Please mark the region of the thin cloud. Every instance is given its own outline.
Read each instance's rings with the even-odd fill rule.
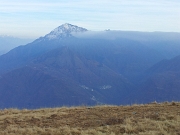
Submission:
[[[86,28],[92,30],[102,30],[110,28],[111,29],[128,30],[151,31],[180,31],[180,25],[178,25],[180,21],[180,2],[177,0],[168,1],[170,0],[161,0],[157,1],[153,0],[146,1],[140,0],[115,0],[111,1],[107,0],[97,0],[99,1],[91,0],[93,1],[76,0],[72,1],[68,0],[61,0],[63,1],[55,0],[50,1],[46,0],[33,0],[29,1],[19,0],[0,0],[0,24],[1,30],[0,34],[7,32],[16,33],[15,29],[18,29],[17,33],[24,35],[24,33],[30,29],[34,28],[34,31],[40,27],[44,27],[45,28],[39,31],[34,33],[38,34],[35,36],[40,36],[46,34],[45,32],[49,31],[63,23],[67,22],[75,24]],[[36,35],[31,33],[27,32],[27,36],[29,34]],[[13,27],[15,28],[13,32]]]

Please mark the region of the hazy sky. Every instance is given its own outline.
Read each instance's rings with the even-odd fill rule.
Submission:
[[[180,0],[111,0],[113,1],[107,0],[0,0],[0,35],[10,35],[18,37],[29,37],[36,38],[40,36],[43,36],[48,33],[55,28],[64,23],[69,23],[83,27],[84,27],[90,30],[103,30],[107,29],[118,30],[148,31],[157,31],[180,32]]]

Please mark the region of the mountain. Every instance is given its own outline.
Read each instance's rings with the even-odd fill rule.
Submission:
[[[146,102],[151,100],[154,95],[153,95],[147,100],[141,97],[147,95],[142,89],[146,82],[140,83],[139,81],[144,77],[143,82],[151,76],[146,74],[146,71],[158,62],[168,57],[173,57],[169,55],[167,56],[158,49],[152,46],[161,42],[161,43],[165,43],[164,38],[169,41],[168,45],[178,43],[178,39],[170,37],[168,38],[167,34],[161,33],[158,35],[153,33],[124,32],[106,31],[98,34],[80,27],[66,23],[58,27],[43,37],[41,37],[26,45],[17,47],[0,57],[0,96],[1,100],[0,104],[0,108],[18,107],[19,108],[32,108],[47,107],[69,105],[80,105],[84,104],[88,105],[101,104],[127,104],[132,103],[136,100]],[[156,36],[156,35],[161,39],[157,41],[151,38]],[[137,36],[134,39],[132,35]],[[152,91],[149,86],[149,92]],[[131,33],[131,37],[127,34]],[[151,41],[153,45],[150,46]],[[163,46],[162,44],[158,46]]]
[[[18,103],[18,107],[23,108],[27,107],[29,108],[46,107],[68,105],[74,105],[89,104],[87,105],[102,103],[116,103],[121,100],[123,101],[124,98],[131,87],[131,84],[124,78],[120,75],[110,69],[106,66],[95,61],[89,60],[73,52],[67,47],[63,47],[46,53],[39,57],[35,59],[28,65],[24,67],[14,70],[3,75],[0,80],[1,100],[0,108],[16,106]],[[108,94],[111,93],[111,95]]]
[[[7,53],[7,52],[16,47],[20,45],[24,45],[33,41],[32,39],[25,39],[17,38],[9,36],[0,36],[0,55]]]
[[[138,97],[139,98],[141,97],[141,101],[152,102],[150,101],[155,101],[155,100],[160,102],[165,101],[173,101],[171,100],[179,101],[180,97],[180,55],[168,60],[163,60],[159,62],[153,66],[144,73],[143,80],[140,85],[138,93],[141,93],[141,96]]]
[[[46,52],[59,47],[66,45],[70,43],[71,45],[73,42],[73,38],[72,33],[76,33],[81,32],[81,33],[87,31],[86,29],[66,23],[58,27],[54,30],[52,31],[48,34],[43,37],[41,37],[31,43],[30,43],[25,46],[18,46],[18,47],[13,49],[9,52],[5,54],[0,57],[0,74],[7,72],[13,69],[15,69],[19,67],[24,66],[33,59],[38,56]]]

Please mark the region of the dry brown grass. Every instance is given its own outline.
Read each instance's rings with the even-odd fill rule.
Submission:
[[[155,103],[143,105],[121,106],[102,106],[88,107],[84,106],[80,107],[74,107],[68,108],[66,107],[49,109],[29,110],[6,109],[0,111],[0,135],[122,135],[138,135],[180,135],[180,103],[175,102],[169,103],[160,103],[162,104]]]

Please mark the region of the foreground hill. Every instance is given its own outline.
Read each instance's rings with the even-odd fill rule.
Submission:
[[[67,107],[47,109],[29,110],[6,109],[0,111],[0,134],[9,135],[42,135],[79,135],[124,135],[128,134],[137,135],[137,134],[144,135],[180,135],[180,113],[179,106],[180,108],[180,103],[176,102],[169,103],[167,102],[159,104],[155,102],[150,104],[126,106],[104,106],[88,107],[84,106],[80,107],[75,107],[67,108]]]

